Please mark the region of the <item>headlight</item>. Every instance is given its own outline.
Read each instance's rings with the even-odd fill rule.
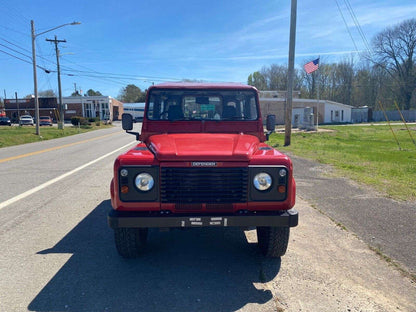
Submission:
[[[135,184],[138,189],[142,191],[148,191],[152,189],[154,185],[154,180],[152,176],[150,174],[146,173],[141,173],[137,175],[135,179]]]
[[[263,172],[261,173],[256,174],[253,180],[253,183],[256,189],[260,191],[264,191],[270,188],[272,183],[272,179],[270,175],[266,173]]]

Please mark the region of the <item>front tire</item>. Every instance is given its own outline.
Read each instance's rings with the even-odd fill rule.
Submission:
[[[290,228],[288,227],[257,227],[257,233],[258,245],[261,251],[266,257],[277,258],[283,256],[286,252],[288,245],[289,240]]]
[[[148,228],[118,228],[114,229],[114,233],[115,243],[118,253],[124,258],[134,258],[138,257],[143,250],[146,244],[148,233]]]

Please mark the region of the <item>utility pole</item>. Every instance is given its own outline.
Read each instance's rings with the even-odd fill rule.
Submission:
[[[2,108],[5,108],[5,101],[7,97],[6,95],[6,91],[4,88],[4,96],[3,101]]]
[[[291,7],[290,30],[289,52],[288,73],[288,83],[286,107],[285,118],[285,141],[284,146],[289,146],[291,141],[292,111],[293,90],[294,72],[295,45],[296,39],[296,27],[297,5],[297,0],[291,0]]]
[[[18,120],[20,120],[20,114],[19,105],[17,92],[15,92],[15,97],[17,109]]]
[[[78,25],[81,23],[79,22],[75,22],[63,24],[47,30],[37,34],[35,32],[34,22],[35,21],[31,20],[31,30],[32,52],[32,61],[33,67],[34,89],[35,104],[36,126],[36,135],[40,135],[39,122],[39,107],[38,94],[37,87],[36,56],[36,52],[35,45],[36,37],[46,33],[65,26],[70,25]],[[55,35],[55,39],[56,41],[56,37]]]
[[[36,124],[36,135],[40,135],[39,118],[39,105],[38,94],[37,85],[36,58],[35,40],[36,38],[34,22],[35,21],[31,20],[31,29],[32,49],[32,63],[33,67],[34,87],[35,114]]]
[[[64,108],[63,103],[61,86],[60,71],[59,54],[58,43],[65,42],[67,41],[65,40],[58,40],[56,34],[54,40],[50,39],[46,39],[46,41],[53,42],[54,42],[55,46],[56,53],[57,67],[58,84],[59,94],[59,101],[58,106],[60,110],[60,121],[58,124],[58,129],[64,129]]]

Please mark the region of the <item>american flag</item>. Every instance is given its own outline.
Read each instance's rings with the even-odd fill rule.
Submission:
[[[304,65],[304,68],[307,73],[308,74],[309,74],[315,71],[319,68],[319,58],[316,59]]]

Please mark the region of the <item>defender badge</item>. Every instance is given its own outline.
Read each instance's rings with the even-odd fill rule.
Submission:
[[[194,167],[215,167],[217,166],[217,162],[192,162],[192,164],[190,164]]]

